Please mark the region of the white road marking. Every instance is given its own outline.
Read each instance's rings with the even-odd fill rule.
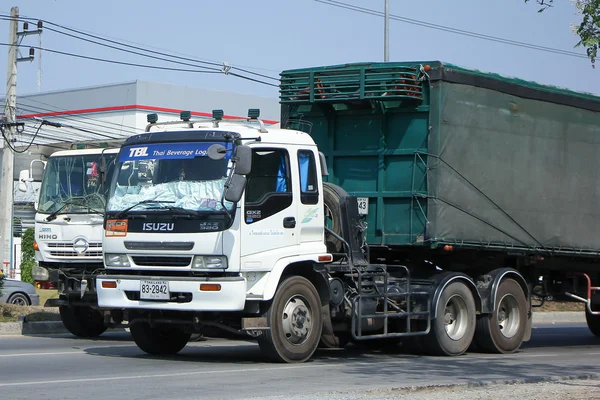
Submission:
[[[119,376],[115,376],[91,378],[66,379],[62,380],[32,381],[4,383],[0,383],[0,387],[37,385],[60,384],[91,382],[97,382],[117,380],[145,379],[164,378],[198,375],[221,374],[243,373],[254,372],[276,371],[283,370],[302,369],[320,367],[332,367],[331,365],[325,364],[316,364],[310,363],[302,365],[282,367],[258,368],[232,369],[228,370],[206,371],[187,372],[167,374],[139,375]]]

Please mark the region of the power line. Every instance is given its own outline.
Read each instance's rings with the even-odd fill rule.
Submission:
[[[26,106],[32,108],[38,108],[36,112],[47,113],[54,113],[59,112],[62,114],[54,117],[55,118],[61,118],[77,120],[78,121],[82,119],[88,121],[90,125],[102,127],[106,129],[117,130],[121,132],[124,128],[132,130],[137,130],[143,133],[144,129],[129,125],[107,121],[104,121],[81,114],[65,113],[64,112],[69,110],[58,108],[51,104],[47,103],[28,97],[22,97],[19,101],[18,106]],[[47,108],[30,104],[23,104],[28,102],[32,102],[52,108]]]
[[[71,28],[45,20],[41,20],[46,24],[49,24],[60,28],[66,30],[97,39],[101,40],[121,46],[165,56],[180,60],[187,61],[221,67],[223,64],[215,62],[206,61],[173,55],[168,53],[153,51],[137,46],[130,45],[125,43],[109,39],[100,36],[87,33],[83,31]],[[277,81],[280,79],[266,75],[250,71],[233,65],[232,68],[246,73]],[[68,34],[50,28],[46,28],[55,32],[68,35]],[[87,40],[73,35],[69,35],[83,40]],[[97,44],[99,43],[91,41]]]
[[[37,113],[44,114],[43,109],[27,106],[20,105],[17,109],[22,110],[35,114]],[[105,137],[109,139],[117,139],[123,137],[123,135],[116,135],[118,136],[111,135],[107,135],[111,132],[99,133],[98,131],[98,135]],[[116,130],[116,128],[108,127],[101,124],[87,123],[89,125],[97,126],[105,130]],[[77,118],[73,117],[65,117],[61,119],[65,119],[69,122],[73,121],[76,122],[81,122]]]
[[[508,39],[450,27],[396,15],[390,14],[390,19],[406,23],[443,31],[456,34],[494,42],[500,43],[547,52],[574,57],[588,59],[586,55],[580,53],[564,50],[538,45],[525,42]],[[349,4],[334,0],[314,0],[317,2],[340,8],[346,9],[374,16],[383,17],[384,13],[379,11]]]
[[[240,74],[229,72],[219,69],[179,62],[155,56],[155,54],[161,55],[176,59],[215,66],[222,66],[222,64],[194,59],[146,49],[138,46],[134,46],[124,43],[94,35],[45,20],[40,20],[45,24],[55,26],[75,33],[122,46],[150,53],[153,53],[153,55],[144,54],[127,50],[114,46],[88,39],[47,27],[45,29],[74,38],[92,43],[102,46],[143,56],[163,61],[172,62],[176,62],[180,64],[202,68],[218,73],[222,73],[255,82],[276,87],[279,85],[272,84],[256,79],[244,76]],[[233,66],[230,68],[250,74],[272,80],[278,81],[278,78],[271,77],[263,74],[257,73],[238,67]],[[194,72],[191,71],[175,69],[175,70],[187,72]],[[32,18],[25,18],[21,17],[21,19],[36,20]],[[4,15],[0,15],[0,19],[6,19]]]
[[[83,132],[93,133],[94,135],[103,137],[107,139],[118,139],[126,137],[120,133],[115,134],[114,132],[111,136],[108,131],[107,133],[107,128],[102,126],[101,124],[95,124],[96,126],[100,126],[105,131],[101,132],[96,130],[86,129],[78,126],[68,125],[64,123],[60,122],[61,123],[56,123],[64,127],[70,127],[79,130]],[[23,110],[29,113],[40,113],[40,109],[24,106],[19,106],[19,110]],[[73,117],[68,118],[63,118],[70,122],[72,121],[77,122],[82,122]],[[38,117],[34,116],[26,119],[41,119]],[[94,125],[88,123],[85,125]],[[22,116],[18,118],[23,119]],[[115,128],[109,128],[115,130]]]
[[[44,29],[63,35],[74,38],[90,43],[124,52],[130,54],[134,54],[149,58],[172,63],[206,69],[212,71],[221,72],[221,70],[216,68],[208,67],[196,64],[186,63],[183,62],[165,58],[130,50],[125,49],[115,46],[88,39],[64,32],[62,32],[56,29],[48,27],[45,27]]]
[[[3,138],[9,149],[14,153],[21,154],[27,152],[29,149],[33,144],[36,138],[43,123],[40,123],[34,135],[29,144],[28,144],[24,150],[17,150],[13,145],[10,140],[6,137],[4,129],[0,124],[0,131]],[[19,133],[18,130],[17,133]]]
[[[95,57],[87,56],[79,54],[44,48],[37,46],[28,46],[31,48],[52,53],[73,57],[78,58],[102,62],[122,65],[133,66],[143,68],[155,69],[173,71],[184,72],[205,73],[209,74],[216,73],[222,73],[219,71],[206,71],[176,68],[158,66],[143,64],[131,63],[122,61],[112,60]],[[10,46],[9,44],[5,43],[0,43],[0,46]]]

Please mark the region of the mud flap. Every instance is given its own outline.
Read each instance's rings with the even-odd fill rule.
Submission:
[[[531,301],[531,295],[529,295],[528,298],[528,315],[525,334],[523,340],[523,342],[527,342],[531,339],[533,323],[533,317]]]

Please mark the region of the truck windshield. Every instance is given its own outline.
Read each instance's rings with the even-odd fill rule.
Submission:
[[[222,160],[213,160],[207,156],[207,150],[213,142],[171,143],[150,144],[145,146],[128,146],[122,147],[111,186],[106,212],[120,212],[133,207],[134,211],[146,213],[151,210],[162,212],[175,209],[196,212],[205,212],[224,211],[221,200],[230,165],[230,150]],[[223,202],[229,211],[233,208],[231,202]],[[230,149],[231,144],[221,143]]]
[[[114,168],[114,161],[116,154],[91,154],[86,155],[77,155],[50,157],[45,168],[44,176],[40,191],[38,211],[45,213],[53,213],[59,211],[66,213],[75,213],[104,212],[108,187],[102,184],[100,173],[103,157],[107,167],[105,182],[110,182]]]

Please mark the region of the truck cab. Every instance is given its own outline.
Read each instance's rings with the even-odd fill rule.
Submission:
[[[118,152],[117,148],[95,148],[91,149],[64,150],[53,153],[47,160],[36,210],[35,223],[35,240],[34,245],[37,264],[32,271],[34,279],[38,281],[50,281],[56,285],[59,293],[59,299],[50,299],[47,306],[59,306],[62,320],[69,331],[77,336],[97,336],[106,329],[102,313],[97,310],[97,301],[95,287],[95,276],[102,268],[102,226],[107,191],[106,180],[111,178],[114,165],[114,160]]]
[[[97,282],[99,304],[103,307],[124,310],[131,325],[132,335],[140,347],[150,352],[162,352],[166,346],[178,346],[172,337],[169,345],[159,340],[158,328],[149,322],[169,318],[182,319],[191,325],[216,326],[226,329],[243,329],[242,325],[226,327],[214,313],[226,312],[227,319],[247,317],[244,322],[257,328],[266,302],[272,300],[284,269],[291,265],[306,267],[312,275],[313,265],[332,260],[324,242],[322,172],[319,153],[311,137],[303,132],[266,127],[257,117],[239,121],[221,120],[218,116],[212,121],[191,122],[185,118],[179,123],[149,123],[146,133],[128,138],[120,150],[107,202],[103,244],[106,275],[100,276]],[[311,306],[304,300],[287,306],[291,314],[321,313],[316,295]],[[296,329],[297,342],[304,340],[308,332]],[[186,333],[179,332],[175,335],[185,345]]]

